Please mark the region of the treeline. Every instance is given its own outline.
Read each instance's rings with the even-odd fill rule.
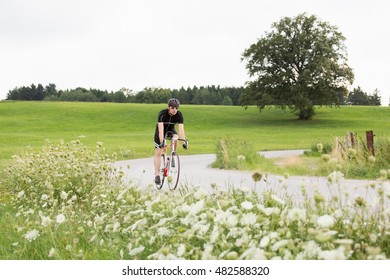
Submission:
[[[176,89],[152,88],[146,88],[138,92],[129,89],[123,88],[115,92],[110,92],[97,89],[87,89],[80,87],[75,89],[57,90],[55,84],[51,84],[44,86],[40,84],[36,85],[32,84],[31,86],[18,87],[8,92],[7,96],[7,100],[47,101],[72,101],[95,102],[135,103],[165,103],[169,98],[174,97],[179,99],[181,103],[186,104],[219,105],[236,106],[240,105],[240,97],[246,88],[243,87],[230,87],[210,86],[192,87]],[[340,104],[347,105],[356,105],[381,106],[381,99],[377,90],[372,94],[365,93],[359,86],[350,92],[347,96],[340,96]]]
[[[380,106],[381,104],[381,97],[379,96],[379,92],[380,91],[376,90],[370,95],[365,92],[359,87],[353,89],[353,91],[348,94],[348,97],[344,103],[344,104],[353,105],[357,105],[376,106]]]
[[[110,92],[97,89],[87,89],[80,87],[75,89],[61,90],[57,90],[55,84],[50,84],[44,87],[41,83],[37,85],[32,84],[31,86],[27,86],[19,87],[9,91],[7,95],[7,100],[49,101],[73,101],[96,102],[136,103],[166,103],[169,98],[174,97],[179,99],[181,103],[186,104],[221,105],[240,105],[239,99],[245,87],[220,87],[220,86],[192,87],[176,89],[152,88],[146,88],[138,92],[129,89],[123,88],[115,92]]]

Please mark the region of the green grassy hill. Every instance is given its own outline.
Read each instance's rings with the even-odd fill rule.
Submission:
[[[165,108],[165,104],[140,104],[36,102],[0,102],[0,165],[6,164],[15,153],[23,152],[27,147],[38,148],[44,144],[46,138],[54,142],[62,139],[66,141],[74,140],[81,136],[84,144],[93,146],[97,142],[103,142],[108,151],[117,153],[119,159],[125,159],[137,157],[147,157],[153,154],[153,137],[158,111]],[[290,149],[308,149],[315,143],[319,141],[331,141],[337,136],[343,136],[348,131],[355,132],[363,138],[366,130],[373,130],[377,137],[390,137],[389,125],[390,121],[390,107],[362,107],[354,106],[335,108],[317,108],[315,118],[309,121],[299,121],[292,113],[272,108],[266,109],[260,113],[256,107],[250,107],[246,111],[243,107],[183,105],[180,110],[184,113],[186,134],[190,142],[190,150],[183,152],[187,154],[210,153],[215,152],[215,147],[218,137],[230,136],[239,139],[246,139],[250,142],[259,150]]]

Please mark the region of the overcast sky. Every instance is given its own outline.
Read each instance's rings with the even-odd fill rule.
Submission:
[[[287,16],[294,17],[303,12],[316,15],[322,20],[338,27],[345,37],[350,67],[354,69],[355,79],[354,87],[360,86],[365,92],[371,93],[377,88],[382,96],[382,104],[388,105],[390,94],[390,37],[388,15],[390,11],[390,1],[385,0],[250,0],[25,0],[0,0],[0,100],[5,99],[8,91],[16,87],[54,83],[59,90],[80,87],[115,91],[124,87],[137,91],[147,87],[173,88],[214,85],[229,86],[242,86],[249,78],[241,58],[242,52],[272,28],[271,24]]]

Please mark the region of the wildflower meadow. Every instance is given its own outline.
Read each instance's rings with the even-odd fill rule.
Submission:
[[[94,149],[88,148],[79,140],[55,143],[47,141],[40,151],[28,150],[15,157],[13,164],[1,171],[0,182],[1,201],[0,210],[1,235],[0,258],[6,259],[113,260],[127,259],[154,260],[171,259],[194,260],[235,260],[264,259],[268,260],[351,259],[367,260],[388,259],[390,255],[390,186],[387,171],[383,170],[380,178],[371,186],[378,194],[378,199],[371,201],[359,196],[351,203],[342,204],[339,199],[327,199],[318,194],[312,197],[302,194],[307,199],[302,203],[296,203],[293,198],[279,192],[251,187],[245,188],[209,188],[182,186],[175,191],[158,190],[153,186],[141,188],[134,183],[123,180],[124,171],[113,166],[116,155],[107,153],[102,143],[97,143]],[[254,181],[262,178],[254,174]]]

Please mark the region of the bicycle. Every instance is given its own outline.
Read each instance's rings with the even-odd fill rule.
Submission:
[[[170,145],[169,143],[170,151],[169,155],[167,155],[167,151],[168,145],[165,145],[161,157],[160,174],[161,180],[161,184],[155,186],[159,189],[163,188],[162,187],[166,181],[168,185],[172,191],[176,189],[179,181],[180,173],[180,159],[178,154],[176,150],[176,145],[179,140],[185,143],[188,149],[188,140],[186,139],[175,138],[167,133],[164,138],[164,140],[170,140]]]

